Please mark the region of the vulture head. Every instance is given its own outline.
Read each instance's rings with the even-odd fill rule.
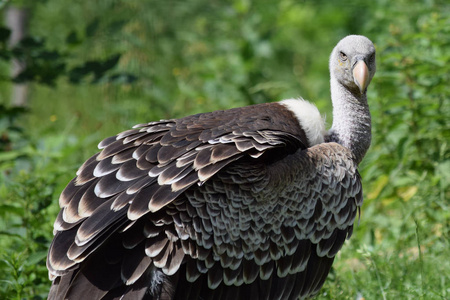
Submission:
[[[371,118],[366,93],[368,86],[374,75],[376,70],[375,53],[375,48],[372,42],[366,37],[357,35],[351,35],[342,39],[332,51],[329,62],[330,74],[331,95],[333,106],[333,124],[324,140],[331,142],[336,142],[350,149],[355,156],[355,161],[359,164],[370,146],[371,140]]]
[[[375,48],[372,42],[367,37],[356,35],[351,35],[342,39],[335,47],[331,54],[329,63],[331,79],[335,79],[346,88],[353,93],[358,94],[364,94],[366,91],[368,86],[376,71],[375,54]]]

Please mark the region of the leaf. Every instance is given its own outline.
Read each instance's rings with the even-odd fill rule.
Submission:
[[[397,193],[402,200],[406,202],[410,200],[417,192],[418,191],[418,187],[416,186],[410,186],[408,187],[401,187],[397,189]]]
[[[11,33],[11,30],[5,27],[1,26],[0,27],[0,42],[6,42],[8,40]]]
[[[387,175],[383,175],[379,177],[373,185],[372,188],[371,193],[370,191],[367,195],[368,200],[372,200],[377,198],[389,181],[389,177]]]
[[[442,177],[442,183],[444,188],[448,188],[446,187],[450,186],[450,160],[447,160],[438,165],[437,168]]]
[[[88,37],[92,37],[96,32],[98,28],[100,23],[99,18],[96,18],[90,22],[86,27],[85,32]]]
[[[4,216],[7,215],[15,214],[16,215],[22,215],[24,211],[23,212],[23,208],[19,206],[16,206],[5,204],[1,205],[0,206],[0,215]]]
[[[81,42],[79,38],[78,37],[77,32],[74,30],[73,30],[67,35],[66,39],[66,43],[69,44],[73,45],[78,44]]]
[[[40,262],[45,261],[45,259],[47,255],[47,251],[37,251],[39,252],[35,252],[29,255],[27,260],[26,261],[26,265],[30,266],[33,265],[37,264]]]
[[[99,83],[107,71],[108,71],[116,66],[122,54],[115,54],[102,61],[103,60],[99,60],[95,61],[93,60],[85,62],[83,65],[76,67],[69,71],[69,78],[72,83],[78,83],[85,77],[93,73],[94,77],[92,80],[92,83]]]
[[[0,231],[0,237],[1,235],[6,236],[13,237],[21,239],[23,239],[23,238],[20,234],[12,233],[5,231]]]
[[[401,187],[410,186],[417,182],[417,180],[419,180],[417,173],[413,172],[407,172],[407,174],[402,176],[396,176],[394,180],[393,179],[391,184],[395,187]]]
[[[124,73],[119,73],[112,75],[108,77],[108,81],[113,83],[120,84],[129,84],[134,82],[138,79],[135,75],[122,72]]]

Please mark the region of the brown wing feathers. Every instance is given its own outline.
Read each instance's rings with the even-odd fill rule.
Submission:
[[[292,114],[279,104],[265,104],[252,107],[196,115],[177,120],[169,120],[139,125],[114,137],[106,139],[98,145],[103,150],[85,162],[60,196],[61,211],[55,223],[55,237],[50,250],[47,264],[52,278],[56,277],[49,298],[57,299],[66,293],[75,299],[84,295],[78,289],[94,290],[90,296],[112,298],[125,295],[142,298],[162,295],[179,299],[226,299],[234,298],[287,299],[316,294],[325,279],[335,255],[351,230],[357,207],[361,205],[361,185],[353,165],[349,164],[350,173],[342,166],[327,174],[334,162],[319,157],[320,150],[330,157],[334,155],[333,148],[322,148],[308,155],[298,154],[308,147],[308,140]],[[305,167],[289,175],[290,165],[303,163]],[[311,160],[320,161],[317,170],[311,171]],[[319,174],[324,180],[316,180],[310,173]],[[343,158],[337,162],[344,166],[348,162]]]

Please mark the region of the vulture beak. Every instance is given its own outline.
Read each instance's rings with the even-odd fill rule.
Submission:
[[[354,66],[353,69],[353,76],[355,84],[357,85],[362,95],[365,92],[367,87],[369,83],[369,72],[368,68],[366,64],[363,60],[358,60]]]

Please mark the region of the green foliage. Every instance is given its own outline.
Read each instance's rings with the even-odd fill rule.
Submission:
[[[65,136],[55,136],[47,135],[43,142],[26,134],[26,130],[20,125],[19,121],[24,118],[27,111],[22,108],[6,108],[0,105],[0,136],[2,137],[0,145],[0,281],[0,299],[46,299],[49,284],[45,260],[52,236],[52,226],[54,218],[58,212],[57,201],[59,193],[73,175],[77,166],[70,161],[78,157],[79,149],[82,144],[75,139],[69,139]]]
[[[49,178],[49,174],[41,177],[22,172],[14,176],[15,182],[7,184],[8,190],[2,185],[0,196],[3,200],[0,206],[1,216],[1,227],[6,229],[0,230],[0,247],[6,250],[1,253],[0,267],[2,271],[0,278],[0,298],[5,299],[12,298],[19,299],[33,297],[33,299],[45,299],[48,288],[47,271],[45,265],[45,260],[52,230],[51,219],[47,209],[53,200],[54,191],[54,179]],[[1,179],[8,181],[7,177]]]
[[[49,243],[52,237],[52,216],[56,213],[55,209],[49,211],[49,207],[54,201],[56,180],[58,173],[53,170],[46,170],[41,167],[45,165],[43,153],[40,153],[17,121],[27,112],[24,108],[6,108],[0,105],[0,133],[1,137],[0,148],[0,238],[0,299],[21,299],[26,298],[45,299],[48,289],[47,271],[45,265],[45,259]]]
[[[92,60],[84,62],[80,62],[82,65],[67,66],[73,51],[82,43],[73,32],[69,33],[66,39],[66,43],[72,47],[64,49],[50,49],[44,38],[37,36],[28,36],[24,38],[17,44],[10,48],[7,43],[11,33],[8,28],[0,26],[0,59],[7,61],[14,59],[20,64],[24,66],[23,70],[13,78],[6,78],[3,75],[3,80],[11,80],[16,83],[34,82],[54,87],[59,77],[67,77],[71,83],[79,83],[87,78],[94,77],[88,81],[91,83],[108,82],[130,83],[138,79],[133,74],[117,73],[110,72],[117,64],[121,54],[115,54],[103,59]]]
[[[207,111],[302,96],[315,102],[321,110],[331,112],[329,100],[328,55],[335,43],[346,34],[357,33],[370,37],[376,43],[378,71],[369,89],[373,128],[372,147],[360,167],[364,183],[365,201],[359,226],[355,226],[354,236],[341,251],[318,299],[444,299],[449,297],[450,217],[449,207],[450,191],[450,87],[450,13],[448,4],[442,1],[411,2],[406,0],[393,1],[297,1],[287,0],[254,2],[243,0],[223,2],[199,0],[176,2],[131,0],[127,1],[109,0],[71,3],[69,10],[65,1],[47,0],[38,2],[20,1],[22,5],[33,7],[29,38],[12,50],[7,47],[8,29],[0,28],[0,104],[8,102],[12,79],[7,72],[8,63],[13,57],[27,61],[28,69],[14,80],[34,82],[31,105],[28,110],[0,106],[0,299],[45,298],[49,286],[45,266],[45,254],[51,240],[52,223],[58,211],[58,195],[83,161],[95,152],[95,145],[102,139],[138,123]]]

